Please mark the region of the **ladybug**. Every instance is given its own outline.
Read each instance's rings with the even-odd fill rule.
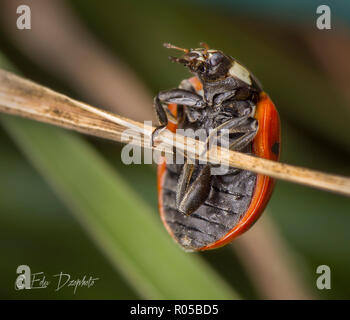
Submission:
[[[180,50],[185,53],[180,57],[170,57],[171,61],[185,65],[195,75],[181,82],[178,88],[159,92],[153,102],[160,124],[152,133],[153,142],[161,130],[167,129],[174,132],[178,129],[204,129],[208,134],[207,143],[210,139],[210,132],[216,132],[219,136],[222,129],[228,130],[230,149],[268,159],[278,160],[280,152],[280,124],[278,112],[269,97],[263,90],[257,79],[238,61],[219,50],[214,50],[201,43],[202,48],[192,49],[183,49],[170,44],[164,44],[165,47]],[[200,251],[222,247],[247,230],[259,217],[269,201],[274,185],[274,180],[270,177],[248,171],[230,167],[225,174],[211,174],[213,165],[194,162],[185,158],[185,164],[168,164],[164,161],[158,165],[157,181],[158,191],[158,202],[161,219],[166,229],[175,241],[186,251]]]

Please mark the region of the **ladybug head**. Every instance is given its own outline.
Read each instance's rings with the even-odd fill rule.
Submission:
[[[184,55],[178,58],[174,57],[170,57],[171,61],[183,64],[192,72],[196,74],[202,81],[214,81],[221,80],[227,77],[233,62],[233,59],[225,54],[218,50],[210,50],[205,43],[201,43],[202,48],[192,49],[185,49],[174,46],[167,43],[163,45],[167,48],[171,48],[183,51]]]
[[[249,71],[246,69],[234,59],[229,56],[225,55],[222,51],[209,49],[207,44],[201,42],[202,48],[192,49],[184,49],[165,42],[164,47],[179,50],[184,52],[183,56],[179,57],[170,57],[171,61],[183,64],[203,82],[212,82],[227,79],[225,78],[232,77],[238,79],[249,85],[252,85],[252,80]]]

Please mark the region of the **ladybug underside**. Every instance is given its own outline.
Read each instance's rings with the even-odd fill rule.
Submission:
[[[257,79],[242,65],[238,61],[218,50],[209,50],[207,46],[195,49],[184,49],[168,44],[165,47],[177,49],[186,53],[179,58],[172,57],[171,60],[185,65],[196,76],[183,80],[178,88],[159,92],[153,101],[160,125],[151,133],[153,142],[161,130],[166,129],[205,130],[207,136],[205,141],[209,147],[212,138],[211,131],[221,137],[228,130],[229,149],[278,161],[279,151],[279,120],[277,111],[269,98],[263,91]],[[199,164],[185,159],[185,164],[163,164],[158,167],[159,206],[162,220],[171,236],[187,251],[207,250],[221,246],[248,229],[259,216],[265,207],[273,189],[273,181],[268,177],[232,167],[222,175],[212,173],[213,164]]]
[[[229,233],[239,222],[247,211],[252,199],[258,177],[254,173],[230,167],[229,172],[222,175],[213,175],[201,184],[203,189],[207,183],[211,186],[204,202],[194,211],[187,213],[181,210],[176,204],[177,193],[181,184],[181,175],[184,175],[184,164],[167,164],[162,183],[162,201],[163,220],[175,240],[187,251],[196,251],[213,244]],[[252,153],[252,142],[257,130],[257,120],[252,118],[255,108],[255,104],[251,99],[239,100],[233,98],[213,107],[205,103],[205,106],[198,115],[197,111],[177,104],[177,112],[184,115],[178,120],[177,128],[190,129],[196,130],[201,129],[210,130],[226,123],[232,123],[230,137],[230,145],[237,141],[244,141],[244,146],[239,150],[244,153]],[[205,165],[195,164],[189,182],[189,186],[195,182]],[[194,92],[188,79],[181,83]],[[200,191],[193,197],[196,201],[204,192]],[[246,139],[242,140],[243,134],[251,136]],[[190,117],[198,119],[190,121]],[[181,195],[180,200],[187,196]],[[176,89],[170,92],[177,93]],[[197,96],[203,100],[202,95]]]
[[[214,176],[211,182],[211,190],[208,198],[205,203],[190,215],[185,215],[176,209],[175,200],[175,192],[177,183],[182,169],[182,165],[168,165],[164,178],[162,197],[164,217],[165,222],[170,228],[176,241],[188,251],[196,250],[215,242],[220,239],[236,226],[246,211],[251,201],[256,182],[256,174],[251,172],[237,169],[234,173],[228,175]],[[198,173],[201,166],[197,166],[193,179]]]

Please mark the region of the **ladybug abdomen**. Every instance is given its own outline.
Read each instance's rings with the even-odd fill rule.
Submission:
[[[181,165],[167,165],[164,173],[161,193],[162,201],[162,218],[176,241],[188,251],[195,251],[214,243],[223,237],[236,226],[249,207],[254,191],[256,183],[256,174],[251,172],[237,169],[232,173],[225,175],[220,175],[212,176],[211,183],[211,190],[208,199],[195,212],[188,216],[178,211],[175,204],[177,183],[179,178],[182,167]],[[196,168],[193,177],[200,169],[199,164]]]

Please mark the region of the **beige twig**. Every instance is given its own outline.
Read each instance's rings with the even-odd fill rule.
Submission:
[[[108,139],[121,142],[121,136],[125,130],[129,129],[129,136],[134,138],[134,143],[150,149],[150,138],[154,127],[113,114],[72,99],[66,96],[0,69],[0,111],[56,125]],[[224,163],[234,167],[270,176],[279,179],[310,186],[350,196],[350,178],[323,173],[304,168],[289,165],[244,154],[218,147],[210,149],[208,160],[213,163]],[[172,153],[174,140],[176,143],[176,148],[186,152],[189,157],[198,158],[206,144],[202,142],[171,133],[170,131],[164,131],[158,136],[162,143],[162,147],[166,147],[166,152]],[[156,149],[161,150],[159,144]]]

